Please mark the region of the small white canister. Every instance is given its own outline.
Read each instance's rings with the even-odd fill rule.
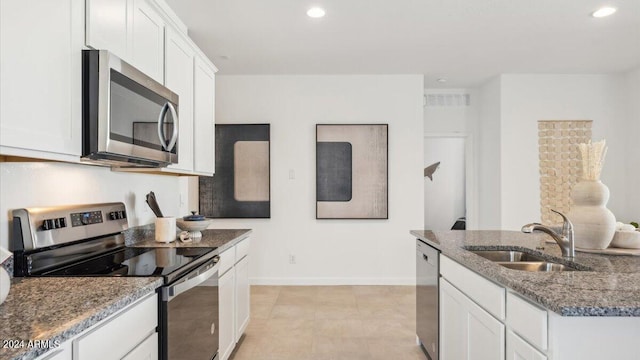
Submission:
[[[177,235],[176,226],[176,217],[162,217],[160,218],[156,218],[155,223],[155,240],[158,242],[168,243],[176,240]]]

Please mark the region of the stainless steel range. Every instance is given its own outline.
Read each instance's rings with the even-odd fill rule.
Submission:
[[[159,307],[159,353],[161,359],[210,360],[216,358],[218,351],[218,257],[214,248],[197,247],[163,248],[138,248],[126,246],[123,232],[128,228],[126,207],[122,202],[40,208],[17,209],[13,211],[13,232],[10,246],[14,254],[14,276],[146,276],[163,277],[164,285],[158,289]]]

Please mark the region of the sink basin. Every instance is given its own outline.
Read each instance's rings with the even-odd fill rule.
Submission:
[[[578,270],[571,267],[561,264],[553,262],[536,255],[519,251],[511,250],[467,250],[469,251],[509,269],[533,272],[545,272],[568,271],[573,271]]]
[[[547,261],[541,257],[531,254],[518,251],[510,250],[468,250],[471,252],[492,261],[497,262],[528,262],[533,261],[542,262]]]
[[[573,271],[577,270],[572,268],[564,265],[550,262],[542,261],[537,262],[496,262],[500,265],[507,268],[517,270],[533,272],[545,272],[568,271]]]

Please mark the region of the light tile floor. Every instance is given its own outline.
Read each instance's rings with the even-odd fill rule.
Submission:
[[[422,360],[427,359],[415,342],[415,286],[251,286],[251,321],[244,335],[231,356],[231,360],[379,360]]]

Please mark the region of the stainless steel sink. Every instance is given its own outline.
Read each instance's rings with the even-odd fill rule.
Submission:
[[[546,261],[544,258],[531,254],[518,251],[510,250],[468,250],[471,252],[492,261],[497,262],[512,262],[535,261],[539,261],[541,262]]]
[[[568,271],[573,271],[577,270],[561,264],[544,261],[540,262],[496,262],[500,265],[507,268],[515,270],[527,271],[532,272],[545,272]]]
[[[545,272],[568,271],[573,271],[578,270],[571,267],[548,260],[540,256],[515,250],[467,250],[496,263],[504,267],[515,270],[534,272]]]

